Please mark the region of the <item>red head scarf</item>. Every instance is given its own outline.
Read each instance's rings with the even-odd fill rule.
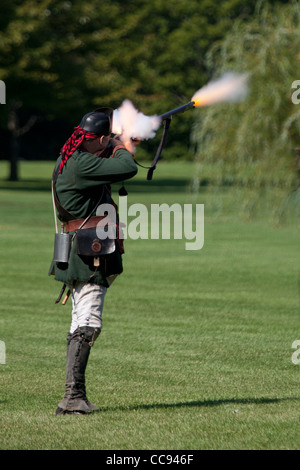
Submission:
[[[59,172],[60,174],[67,161],[77,148],[79,148],[83,140],[93,140],[100,136],[92,132],[85,131],[85,130],[78,126],[74,128],[74,132],[66,142],[63,147],[61,153],[62,155]]]

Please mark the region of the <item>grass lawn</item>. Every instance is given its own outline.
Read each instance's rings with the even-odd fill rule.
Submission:
[[[186,251],[184,240],[126,240],[123,273],[108,291],[103,316],[103,331],[92,349],[87,371],[87,388],[89,400],[101,407],[101,412],[90,416],[55,416],[55,410],[64,390],[66,336],[70,323],[71,301],[64,306],[54,304],[61,285],[47,275],[53,251],[54,223],[50,186],[53,163],[21,162],[21,181],[13,184],[5,181],[7,170],[6,162],[0,162],[1,247],[0,338],[6,345],[6,364],[0,364],[0,449],[143,450],[300,449],[300,365],[292,362],[293,342],[300,339],[298,283],[299,279],[299,224],[296,219],[276,227],[264,216],[250,222],[243,217],[240,203],[227,189],[216,200],[206,187],[194,195],[190,181],[196,169],[192,163],[160,163],[152,182],[146,182],[146,171],[141,169],[137,177],[126,184],[129,205],[138,202],[150,207],[151,203],[202,203],[205,208],[205,240],[202,250]],[[221,205],[232,200],[232,211],[223,211]]]

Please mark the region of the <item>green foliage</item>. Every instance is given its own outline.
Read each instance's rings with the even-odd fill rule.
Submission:
[[[225,0],[219,5],[211,0],[199,1],[172,0],[168,2],[139,0],[128,2],[117,0],[98,0],[91,2],[80,0],[43,0],[39,2],[13,0],[1,6],[0,57],[0,78],[6,82],[8,106],[2,110],[2,129],[5,125],[12,101],[23,104],[23,112],[33,112],[47,119],[67,118],[76,123],[87,110],[102,104],[118,107],[128,97],[144,114],[160,114],[189,101],[194,92],[207,82],[207,70],[203,59],[208,47],[223,36],[234,18],[239,16],[248,17],[254,9],[254,0],[245,3],[240,0]],[[173,158],[187,154],[191,122],[191,116],[182,116],[171,126],[167,148],[171,149]]]
[[[246,22],[236,20],[232,29],[224,39],[213,45],[207,57],[208,65],[216,76],[229,69],[249,73],[250,94],[244,103],[218,105],[199,111],[199,118],[194,130],[193,139],[198,148],[199,177],[217,185],[228,184],[237,184],[255,190],[256,194],[264,188],[272,186],[290,191],[297,186],[296,157],[295,149],[300,146],[300,106],[292,103],[292,82],[300,78],[300,59],[297,45],[300,41],[300,5],[297,0],[284,5],[269,6],[266,2],[259,3],[252,19]]]

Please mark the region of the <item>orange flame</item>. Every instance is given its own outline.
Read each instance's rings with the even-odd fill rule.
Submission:
[[[196,92],[192,98],[195,107],[202,107],[226,101],[235,102],[241,101],[247,96],[247,84],[248,74],[242,74],[226,73],[217,80],[209,83]]]

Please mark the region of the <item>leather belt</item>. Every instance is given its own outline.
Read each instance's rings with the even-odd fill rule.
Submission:
[[[79,229],[80,227],[83,223],[85,219],[86,218],[81,218],[83,219],[78,219],[72,220],[68,222],[64,222],[64,230],[66,233],[75,231],[75,230]],[[96,227],[100,221],[107,217],[105,216],[93,216],[80,228],[85,229],[92,228],[92,227]],[[107,221],[106,219],[106,223],[107,225]]]

